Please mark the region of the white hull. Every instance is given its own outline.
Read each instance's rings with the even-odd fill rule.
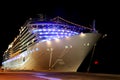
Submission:
[[[68,38],[60,39],[60,41],[53,40],[49,41],[52,43],[42,42],[38,43],[33,46],[29,47],[28,50],[23,53],[22,52],[22,56],[20,55],[17,60],[17,58],[11,61],[5,62],[3,63],[3,67],[8,69],[15,70],[28,70],[43,71],[47,71],[64,72],[76,72],[78,68],[81,64],[89,52],[100,37],[100,34],[96,33],[85,33],[85,35],[79,35],[73,36]]]

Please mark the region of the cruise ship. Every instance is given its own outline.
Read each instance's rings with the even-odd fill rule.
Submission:
[[[31,18],[27,20],[19,30],[19,33],[9,45],[5,52],[4,51],[3,58],[2,67],[7,70],[24,70],[43,71],[62,72],[77,72],[77,70],[85,58],[89,53],[97,42],[101,36],[101,34],[99,33],[93,28],[86,27],[72,22],[63,18],[58,16],[54,18],[50,19],[47,19],[47,18],[43,16],[39,16],[38,18]]]

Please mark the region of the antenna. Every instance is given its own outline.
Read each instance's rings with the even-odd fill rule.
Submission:
[[[94,18],[93,22],[93,26],[92,24],[93,28],[93,32],[97,32],[96,27],[95,29],[96,25],[95,27],[95,22],[96,22]]]

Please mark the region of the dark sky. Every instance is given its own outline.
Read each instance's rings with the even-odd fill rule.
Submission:
[[[0,42],[0,63],[2,60],[2,56],[3,52],[7,49],[8,46],[16,36],[18,34],[20,26],[22,26],[27,19],[36,15],[37,14],[42,13],[52,18],[58,16],[60,16],[75,23],[77,23],[81,25],[88,26],[92,25],[92,20],[96,19],[96,28],[100,33],[109,35],[107,37],[99,41],[96,47],[96,49],[93,57],[92,64],[90,71],[92,72],[111,73],[120,74],[120,65],[119,60],[120,62],[119,53],[118,51],[117,53],[117,46],[116,48],[117,41],[117,37],[116,39],[117,34],[116,32],[118,29],[118,25],[116,25],[117,21],[117,5],[111,6],[115,3],[101,2],[92,2],[88,1],[84,2],[77,0],[73,0],[75,1],[69,0],[64,2],[63,0],[56,0],[55,2],[50,0],[49,1],[45,1],[45,0],[41,2],[38,0],[28,0],[28,2],[22,1],[17,0],[17,1],[10,2],[12,1],[5,1],[0,3],[0,11],[1,26],[0,37],[1,37]],[[86,58],[82,66],[82,68],[78,71],[86,71],[87,66],[90,60],[90,54],[87,59]],[[100,61],[99,62],[99,64],[95,65],[94,62],[96,60]]]

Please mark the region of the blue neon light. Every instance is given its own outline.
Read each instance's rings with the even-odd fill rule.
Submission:
[[[41,39],[44,40],[50,40],[56,38],[61,38],[68,37],[80,34],[82,32],[86,31],[87,29],[81,27],[68,25],[67,24],[63,24],[51,23],[39,23],[37,24],[31,24],[30,29],[29,29],[32,33],[36,34],[38,39],[41,40]]]

